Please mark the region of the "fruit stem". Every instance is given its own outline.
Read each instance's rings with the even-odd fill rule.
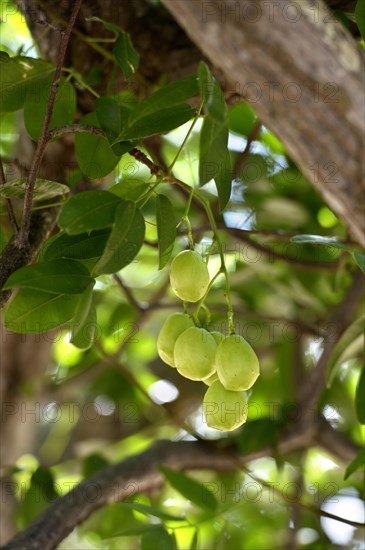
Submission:
[[[202,100],[197,111],[195,115],[192,123],[187,133],[176,154],[172,162],[168,168],[167,173],[169,175],[170,175],[175,164],[178,159],[179,156],[189,138],[192,131],[199,117],[200,117],[204,102]]]
[[[194,320],[195,321],[199,322],[198,317],[199,312],[202,307],[206,308],[207,309],[205,305],[204,307],[204,302],[212,286],[219,275],[224,272],[222,268],[222,266],[216,273],[210,281],[206,291],[202,298],[199,301],[194,311],[192,316]]]
[[[234,317],[231,297],[229,275],[225,262],[224,249],[212,210],[209,201],[197,191],[195,191],[195,195],[203,206],[207,214],[209,222],[212,228],[214,236],[218,246],[221,262],[221,268],[211,281],[206,293],[197,306],[200,308],[200,304],[204,299],[216,277],[221,273],[224,273],[226,284],[226,291],[225,293],[227,305],[228,333],[231,335],[235,333],[234,324]]]
[[[192,188],[191,188],[189,193],[189,197],[185,212],[183,216],[181,221],[186,223],[187,228],[188,232],[189,246],[191,250],[194,250],[194,244],[192,230],[191,224],[188,215],[191,206],[192,198],[194,193],[194,189]]]

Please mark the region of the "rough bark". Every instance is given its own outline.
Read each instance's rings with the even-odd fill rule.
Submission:
[[[54,550],[61,541],[78,525],[83,522],[98,509],[110,503],[126,499],[138,493],[159,489],[165,480],[157,468],[162,465],[175,470],[203,470],[228,471],[239,467],[252,460],[273,454],[273,449],[267,448],[244,455],[239,455],[232,449],[218,449],[208,442],[168,441],[159,441],[143,453],[129,457],[121,462],[107,467],[82,482],[64,496],[58,499],[52,504],[22,532],[17,535],[1,550]],[[275,454],[283,456],[294,451],[307,448],[315,436],[315,432],[311,429],[302,433],[283,436],[276,449]],[[358,449],[347,447],[343,454],[349,460],[354,458]],[[331,434],[331,429],[326,427],[326,433]]]
[[[176,470],[213,469],[217,471],[233,470],[247,461],[273,454],[271,449],[263,449],[242,457],[227,451],[218,450],[214,446],[197,442],[179,441],[181,442],[159,441],[145,452],[128,458],[122,462],[109,466],[78,485],[63,497],[58,499],[52,504],[27,528],[16,536],[8,545],[4,546],[1,550],[52,550],[79,524],[86,520],[94,511],[107,504],[128,498],[135,494],[159,488],[163,483],[163,476],[158,470],[158,466],[163,465]],[[288,436],[278,447],[278,452],[285,454],[308,445],[310,440],[310,433]]]
[[[365,126],[364,81],[365,56],[345,28],[334,19],[322,0],[298,2],[281,1],[272,3],[260,0],[254,4],[249,0],[230,1],[207,1],[161,0],[164,4],[213,64],[224,72],[228,80],[233,81],[237,92],[250,101],[262,120],[283,142],[288,152],[335,213],[346,223],[359,243],[365,246],[365,231],[364,140]]]

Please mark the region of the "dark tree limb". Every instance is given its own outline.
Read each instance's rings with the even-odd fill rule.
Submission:
[[[365,108],[363,99],[365,56],[349,33],[333,16],[322,0],[299,2],[284,0],[277,2],[242,0],[235,2],[197,0],[193,2],[162,0],[165,6],[209,59],[213,65],[223,71],[228,80],[241,95],[251,102],[263,123],[269,126],[284,144],[288,152],[330,207],[347,225],[360,244],[365,247],[365,197],[364,160]]]
[[[241,456],[233,451],[217,449],[214,445],[197,441],[159,441],[147,450],[138,455],[130,457],[119,463],[106,467],[79,484],[64,496],[59,498],[52,504],[24,530],[15,536],[2,550],[54,550],[57,546],[75,527],[83,522],[97,510],[105,505],[128,498],[136,494],[160,488],[163,484],[163,476],[158,470],[159,465],[163,465],[175,470],[190,470],[207,469],[217,471],[228,471],[244,465],[246,462],[274,454],[272,448],[267,448]],[[305,433],[294,434],[283,437],[277,448],[276,453],[282,455],[308,447],[313,436],[312,430]],[[321,509],[314,512],[326,515]],[[348,520],[342,520],[353,525],[355,523]]]
[[[46,207],[38,211],[31,216],[30,224],[29,237],[28,243],[19,249],[15,236],[9,241],[0,256],[0,290],[8,278],[13,272],[30,263],[36,256],[46,239],[54,228],[59,210],[59,207]],[[0,291],[0,309],[4,306],[10,298],[12,290]]]

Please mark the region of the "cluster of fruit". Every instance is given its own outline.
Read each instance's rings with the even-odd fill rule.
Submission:
[[[202,381],[209,386],[203,401],[203,410],[208,426],[221,430],[228,431],[235,429],[245,422],[247,417],[247,401],[244,392],[252,386],[259,375],[259,361],[250,344],[242,337],[234,334],[226,337],[221,332],[209,332],[205,329],[195,326],[193,319],[187,313],[174,313],[167,318],[160,331],[157,342],[158,354],[164,362],[173,367],[183,376],[194,381]],[[196,302],[204,296],[209,286],[209,271],[201,255],[194,251],[182,251],[173,260],[170,271],[170,283],[175,294],[185,302]]]

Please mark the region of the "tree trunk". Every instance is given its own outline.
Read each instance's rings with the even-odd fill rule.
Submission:
[[[163,3],[212,63],[223,71],[229,81],[234,82],[235,91],[251,102],[261,119],[283,142],[288,152],[330,207],[348,226],[357,240],[365,247],[365,225],[364,144],[365,124],[364,79],[365,56],[350,35],[328,10],[322,0],[297,2],[285,0],[277,2],[242,0],[233,2],[225,1],[207,1],[162,0]]]

